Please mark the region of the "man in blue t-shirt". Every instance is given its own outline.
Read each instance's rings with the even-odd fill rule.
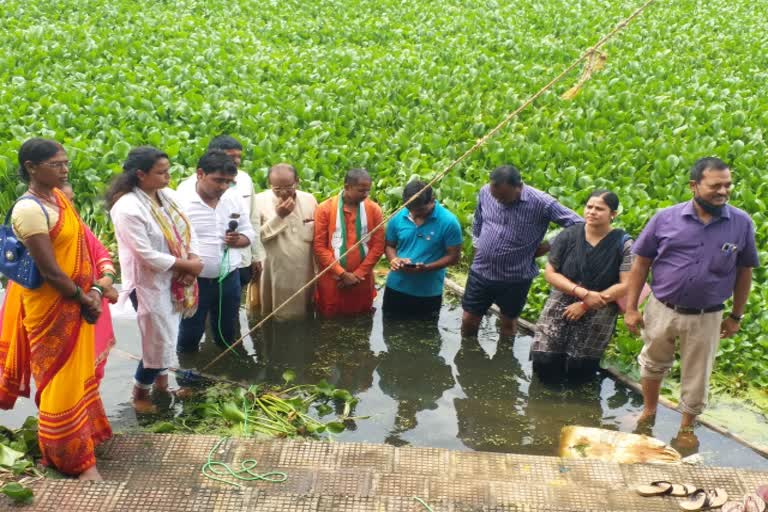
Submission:
[[[388,316],[427,318],[438,318],[441,306],[446,267],[459,263],[462,241],[461,227],[456,216],[434,200],[432,188],[418,180],[407,183],[403,193],[404,203],[417,196],[408,206],[392,218],[387,226],[385,255],[391,264],[383,300],[383,313]]]

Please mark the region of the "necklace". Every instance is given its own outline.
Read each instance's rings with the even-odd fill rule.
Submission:
[[[30,187],[28,187],[28,191],[33,195],[53,205],[58,206],[58,203],[55,197],[56,196],[47,196],[35,191],[35,190]]]

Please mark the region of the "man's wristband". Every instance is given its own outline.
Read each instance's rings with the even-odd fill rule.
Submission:
[[[740,321],[742,320],[744,315],[738,315],[732,312],[727,316],[732,319],[738,322],[742,322]]]

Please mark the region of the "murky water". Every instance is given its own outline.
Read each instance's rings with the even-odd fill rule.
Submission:
[[[457,306],[445,305],[438,323],[383,320],[379,311],[369,318],[272,324],[249,339],[237,356],[228,356],[208,371],[234,380],[280,382],[283,370],[294,369],[298,382],[315,383],[323,378],[361,398],[355,413],[372,417],[358,422],[356,430],[344,432],[339,440],[450,448],[458,450],[478,450],[548,455],[556,455],[561,426],[577,424],[631,432],[636,427],[632,417],[641,410],[641,396],[605,375],[579,385],[548,386],[532,375],[528,356],[530,337],[520,336],[513,342],[499,338],[493,317],[485,319],[477,340],[462,340],[459,331],[461,311]],[[116,430],[134,427],[137,421],[128,401],[136,363],[117,352],[110,357],[101,394]],[[698,450],[706,464],[768,469],[768,460],[741,445],[700,425],[695,429],[700,443]],[[678,413],[661,407],[652,435],[666,442],[673,442],[679,421]],[[139,355],[140,351],[135,324],[128,320],[117,320],[118,349]],[[198,354],[181,362],[185,367],[202,367],[220,352],[207,342]],[[16,425],[35,410],[29,401],[22,402],[16,410],[2,413],[4,425]]]

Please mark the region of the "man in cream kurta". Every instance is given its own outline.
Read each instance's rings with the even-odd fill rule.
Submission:
[[[260,236],[266,255],[260,282],[261,314],[266,315],[270,313],[310,281],[316,275],[312,248],[314,220],[314,214],[317,202],[311,194],[297,190],[299,180],[295,168],[289,164],[278,164],[270,168],[268,178],[271,189],[260,193],[255,196],[251,220],[252,224],[261,228]],[[312,299],[315,287],[310,287],[283,307],[275,314],[275,318],[282,319],[301,317],[312,311]]]

